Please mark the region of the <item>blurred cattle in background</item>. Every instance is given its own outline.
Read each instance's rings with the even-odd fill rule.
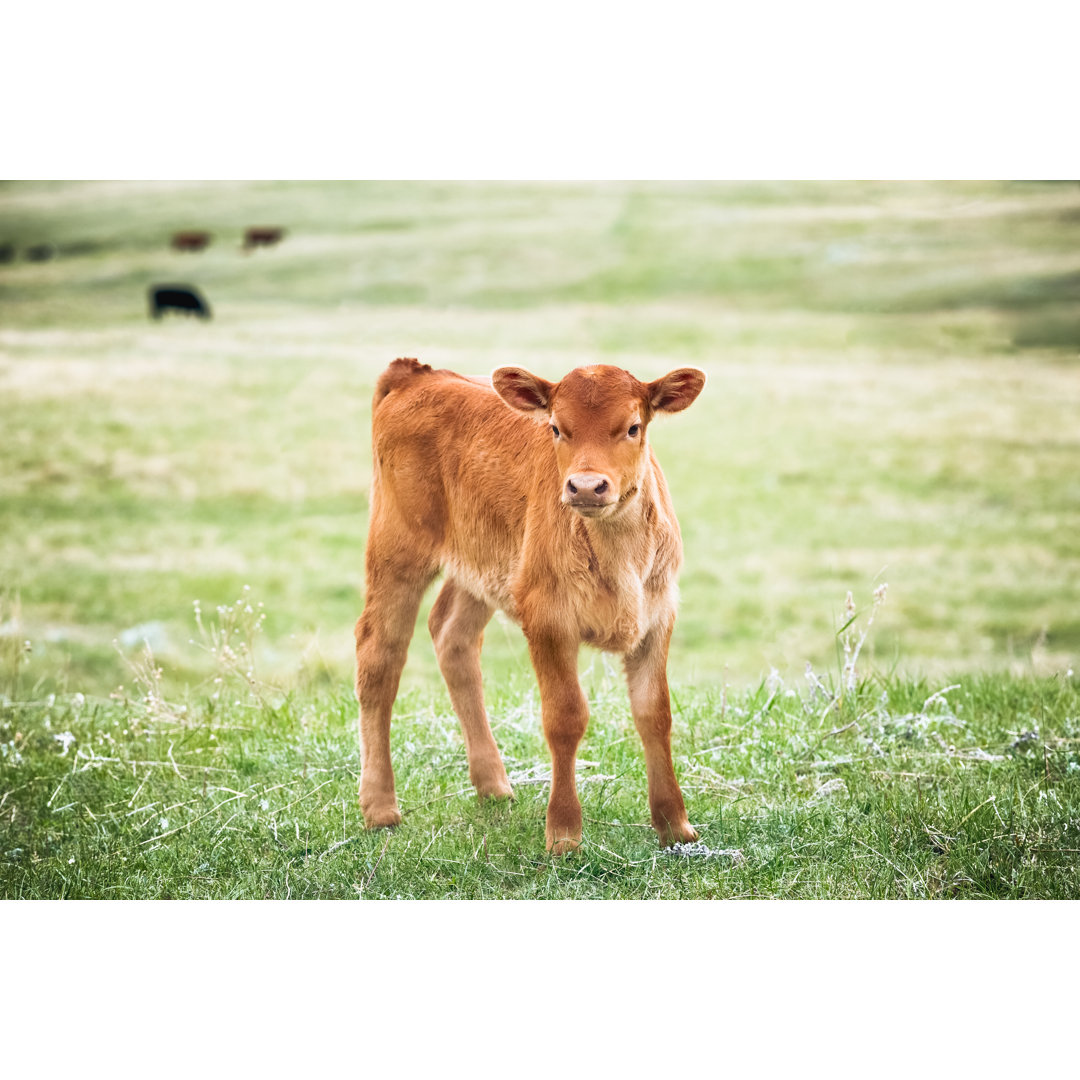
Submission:
[[[15,256],[15,248],[13,244],[9,243],[0,244],[0,263],[9,263],[13,261]]]
[[[171,245],[175,250],[196,252],[204,250],[211,242],[212,234],[205,231],[188,230],[175,233],[172,237]]]
[[[149,288],[150,314],[153,319],[160,319],[169,308],[184,313],[191,313],[205,319],[211,318],[210,306],[196,289],[189,285],[154,285]]]
[[[25,257],[28,261],[41,262],[51,260],[56,254],[56,250],[55,246],[49,243],[42,243],[26,248]]]
[[[284,229],[280,227],[248,227],[245,232],[243,248],[249,251],[261,246],[271,247],[281,241],[285,233]]]

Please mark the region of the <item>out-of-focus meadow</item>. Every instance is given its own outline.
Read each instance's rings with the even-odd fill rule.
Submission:
[[[362,605],[372,386],[387,361],[402,355],[472,374],[515,363],[554,380],[580,363],[616,363],[647,379],[684,364],[703,367],[710,381],[694,408],[650,429],[682,523],[686,556],[671,672],[675,685],[755,684],[771,668],[798,679],[807,663],[832,668],[848,589],[863,609],[882,581],[890,586],[863,652],[863,666],[934,676],[972,671],[1064,672],[1080,650],[1080,184],[956,183],[505,185],[408,183],[15,183],[0,185],[0,244],[14,249],[0,268],[0,625],[6,693],[106,692],[131,679],[125,663],[149,640],[170,687],[196,686],[213,667],[199,646],[192,608],[244,603],[266,613],[256,652],[260,676],[300,686],[349,684],[352,624]],[[159,282],[195,284],[213,307],[213,320],[147,317],[147,286]],[[497,620],[486,635],[485,670],[489,679],[529,674],[518,629]],[[426,632],[416,635],[403,686],[436,689],[437,673]],[[279,246],[244,254],[242,229],[266,223],[288,230]],[[215,234],[204,253],[171,251],[172,233],[195,227]],[[52,259],[28,262],[25,249],[48,242]]]

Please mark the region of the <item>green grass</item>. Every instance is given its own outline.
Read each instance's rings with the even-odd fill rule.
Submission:
[[[364,831],[355,799],[359,767],[353,701],[342,693],[255,694],[233,682],[217,702],[206,697],[182,711],[159,702],[60,699],[2,709],[0,895],[7,897],[184,898],[663,898],[773,897],[784,898],[1074,898],[1080,895],[1080,697],[1072,680],[974,676],[939,694],[915,680],[869,680],[834,704],[773,682],[739,694],[677,690],[676,766],[701,843],[681,854],[661,852],[649,827],[642,753],[619,685],[602,671],[590,680],[593,715],[580,755],[579,784],[585,815],[584,846],[569,858],[552,860],[543,850],[547,756],[539,732],[539,704],[527,678],[512,679],[493,696],[493,725],[518,794],[514,804],[479,802],[472,791],[457,725],[443,696],[409,692],[399,704],[392,742],[405,824],[397,830]]]
[[[5,725],[0,835],[5,895],[326,895],[356,895],[581,895],[1077,895],[1068,867],[1075,808],[1073,675],[1080,647],[1080,380],[1080,191],[1075,184],[327,184],[2,183],[0,242],[56,244],[56,260],[0,264],[0,721]],[[582,774],[589,840],[579,860],[553,865],[541,855],[543,785],[523,785],[514,809],[478,807],[466,792],[462,752],[422,622],[411,650],[395,734],[408,826],[389,840],[357,830],[350,629],[362,605],[372,385],[387,361],[402,354],[470,373],[516,363],[554,380],[581,362],[613,362],[649,379],[683,363],[704,367],[710,382],[692,409],[650,429],[682,523],[686,556],[670,672],[680,704],[678,743],[690,804],[709,848],[740,850],[745,859],[659,856],[647,829],[639,749],[598,655],[581,653],[597,701]],[[863,652],[859,709],[823,721],[783,694],[764,707],[768,674],[804,688],[804,669],[835,670],[835,635],[849,588],[863,607],[880,581],[891,587]],[[483,664],[499,737],[516,770],[542,765],[533,683],[521,632],[498,619],[487,634]],[[215,657],[194,646],[193,601],[208,612],[248,594],[266,605],[251,655],[273,698],[211,705]],[[185,717],[141,723],[128,695],[143,635],[153,642],[165,700],[189,703]],[[153,281],[192,281],[209,297],[214,321],[148,320],[145,289]],[[898,727],[936,688],[955,683],[956,727],[935,704],[910,739]],[[844,720],[858,723],[820,748],[852,762],[802,773],[806,748]],[[278,249],[241,254],[242,228],[265,222],[289,229]],[[201,256],[169,251],[170,232],[209,227],[215,243]],[[181,830],[156,845],[151,814],[126,805],[145,778],[140,800]],[[985,751],[1001,762],[946,754],[933,734]],[[843,778],[846,793],[810,800],[824,777]],[[215,810],[214,777],[243,796]],[[286,814],[269,787],[309,796]],[[72,797],[47,800],[74,763]],[[170,748],[179,768],[139,767]],[[196,748],[223,773],[192,771]],[[62,756],[56,726],[78,741]],[[109,745],[117,762],[87,764]],[[751,751],[756,730],[773,757]],[[712,751],[734,731],[737,749]],[[1026,729],[1039,737],[1009,751]]]

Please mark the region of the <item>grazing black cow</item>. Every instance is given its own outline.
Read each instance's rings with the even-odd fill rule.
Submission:
[[[194,287],[187,285],[153,285],[149,290],[151,318],[160,319],[168,308],[185,313],[189,312],[207,320],[211,317],[210,306]]]
[[[54,245],[47,243],[42,243],[28,248],[25,253],[25,256],[28,261],[40,262],[52,259],[56,253],[56,249]]]
[[[8,243],[0,244],[0,263],[9,263],[13,261],[15,256],[15,248],[13,244]]]
[[[281,241],[285,232],[284,228],[276,227],[250,227],[246,230],[243,246],[245,250],[251,250],[258,246],[271,246]]]

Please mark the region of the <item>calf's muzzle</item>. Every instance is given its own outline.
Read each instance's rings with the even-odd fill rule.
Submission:
[[[570,475],[567,479],[563,494],[563,501],[574,509],[587,512],[603,509],[616,501],[616,494],[607,476],[595,473],[578,473]]]

